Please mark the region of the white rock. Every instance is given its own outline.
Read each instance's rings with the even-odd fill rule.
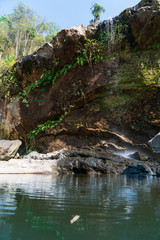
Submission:
[[[19,148],[22,143],[20,140],[11,140],[13,141],[7,140],[0,140],[0,160],[8,160],[15,157],[17,152]]]
[[[11,159],[8,161],[1,161],[0,164],[0,174],[16,174],[16,173],[20,174],[24,173],[25,174],[43,174],[48,173],[50,174],[57,173],[57,161],[51,160],[42,160],[24,159]]]

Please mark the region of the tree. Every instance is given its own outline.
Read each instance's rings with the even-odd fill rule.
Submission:
[[[10,18],[12,25],[13,30],[15,37],[15,42],[16,58],[20,55],[26,55],[27,51],[28,44],[30,39],[33,38],[35,30],[37,18],[38,18],[33,10],[28,7],[27,7],[22,3],[21,2],[15,10],[14,8],[14,11]]]
[[[17,7],[14,9],[12,14],[3,16],[0,17],[0,71],[9,67],[13,64],[14,60],[21,56],[26,56],[24,55],[30,54],[35,51],[40,47],[47,41],[49,41],[56,35],[59,30],[59,28],[55,22],[49,22],[37,15],[35,11],[26,6],[22,3],[19,3]]]
[[[105,12],[105,9],[101,6],[96,3],[93,5],[92,6],[90,9],[91,9],[92,16],[93,14],[94,19],[91,20],[90,23],[96,23],[99,19],[100,21],[100,14],[103,12]]]
[[[11,45],[12,41],[11,43],[10,36],[10,25],[8,19],[8,17],[6,16],[4,16],[0,18],[0,58],[3,57],[7,56],[8,50],[10,51]]]
[[[18,6],[10,16],[10,20],[12,27],[12,33],[14,36],[14,40],[15,54],[16,58],[20,56],[24,56],[29,53],[33,50],[34,51],[36,47],[34,43],[34,39],[37,44],[37,39],[41,39],[40,43],[41,42],[43,37],[44,41],[43,43],[45,43],[45,38],[48,34],[49,35],[53,37],[57,32],[59,28],[57,26],[54,22],[47,22],[35,13],[35,11],[26,6],[22,3],[21,2]],[[39,43],[38,46],[39,48]],[[34,45],[34,50],[33,48]]]
[[[59,27],[54,23],[56,22],[51,21],[53,22],[45,22],[46,28],[46,32],[45,30],[46,36],[45,37],[46,41],[51,41],[52,39],[56,34],[59,30]]]

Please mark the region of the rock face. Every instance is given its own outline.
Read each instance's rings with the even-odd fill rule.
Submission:
[[[157,0],[149,0],[151,1],[146,0],[142,0],[140,3],[133,7],[127,9],[123,12],[115,19],[123,23],[124,22],[128,24],[128,34],[130,43],[135,46],[142,49],[150,48],[153,45],[159,42],[160,38],[159,21],[160,23],[160,2]]]
[[[17,152],[19,148],[22,143],[20,140],[11,140],[13,141],[5,140],[0,140],[0,160],[5,160],[5,161],[15,157]]]
[[[160,20],[160,2],[157,0],[141,0],[140,3],[133,7],[128,8],[123,11],[120,15],[112,19],[112,24],[114,25],[118,24],[124,26],[125,30],[123,32],[125,36],[124,46],[127,45],[128,48],[127,42],[132,48],[143,49],[148,49],[154,45],[159,44],[160,36],[159,24]],[[101,29],[107,29],[111,34],[111,26],[110,28],[111,23],[109,20],[106,20],[99,25]],[[113,25],[112,28],[113,30]]]
[[[97,29],[97,25],[90,25],[87,27],[82,26],[84,25],[80,25],[78,26],[60,31],[57,35],[51,42],[47,43],[35,52],[27,57],[23,57],[20,61],[17,62],[16,69],[18,73],[20,78],[23,79],[23,85],[25,85],[29,79],[34,82],[35,80],[39,79],[42,73],[42,68],[46,67],[48,64],[54,61],[59,61],[60,66],[63,66],[72,62],[76,55],[80,45],[81,44],[85,42],[85,38],[93,38]]]
[[[160,162],[160,133],[157,134],[157,135],[148,142],[153,152],[156,159]]]
[[[35,91],[29,97],[29,103],[31,99],[32,100],[29,108],[19,100],[14,100],[11,104],[8,97],[3,96],[4,100],[0,100],[0,104],[2,111],[0,115],[0,121],[2,126],[3,136],[6,138],[12,138],[10,137],[17,138],[14,133],[17,131],[23,140],[26,136],[26,133],[32,128],[38,123],[47,120],[51,119],[56,119],[67,110],[70,108],[71,102],[73,97],[69,91],[75,91],[71,85],[75,84],[73,77],[66,85],[66,81],[63,76],[63,80],[57,81],[54,85],[54,87],[50,85],[45,87],[44,91],[41,92],[41,96]],[[58,67],[59,69],[66,65],[73,63],[77,55],[77,52],[84,43],[86,38],[93,38],[97,29],[97,25],[89,25],[87,28],[82,25],[79,26],[63,30],[59,32],[55,38],[49,43],[47,43],[31,55],[21,58],[15,65],[16,69],[16,73],[19,80],[19,84],[24,88],[28,85],[28,78],[30,83],[33,83],[41,79],[44,69],[48,68],[49,65],[53,67],[55,66],[55,62],[59,61]],[[75,102],[79,97],[80,96],[75,96]],[[67,91],[69,93],[67,97],[66,95]],[[77,76],[79,74],[77,71]],[[70,96],[68,100],[69,94]]]

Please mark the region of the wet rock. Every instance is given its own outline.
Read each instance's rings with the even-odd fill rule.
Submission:
[[[144,166],[142,165],[139,165],[135,166],[130,166],[123,171],[123,174],[128,175],[144,175],[148,174],[148,172]]]
[[[15,157],[19,148],[22,143],[20,140],[11,140],[13,141],[7,140],[0,140],[0,160],[4,160],[6,161],[10,159]]]
[[[135,174],[142,174],[143,170],[152,175],[155,175],[154,163],[145,163],[141,164],[141,159],[140,161],[136,160],[132,160],[116,154],[108,152],[97,152],[97,149],[85,149],[81,148],[83,149],[73,149],[69,151],[67,149],[67,155],[65,152],[65,156],[57,162],[57,164],[59,168],[59,172],[62,173],[88,174],[94,173],[107,174],[113,173],[120,174],[124,173],[124,169],[127,169],[128,166],[130,166],[134,169],[133,170],[131,170],[135,172],[134,168],[138,172]]]
[[[59,161],[58,164],[60,171],[60,172],[64,173],[69,172],[67,173],[83,174],[96,173],[100,173],[105,174],[107,171],[105,163],[102,159],[99,159],[91,157],[86,158],[76,157],[73,158],[69,157],[71,158],[66,158],[62,160]]]
[[[102,159],[106,159],[107,158],[107,154],[106,153],[101,151],[101,152],[96,151],[93,149],[88,149],[82,148],[80,149],[74,149],[70,151],[70,156],[73,157],[77,156],[78,155],[82,157],[90,157]]]
[[[138,155],[141,161],[148,161],[150,158],[148,155],[140,152],[137,152]]]
[[[136,153],[129,154],[128,157],[132,159],[139,160],[140,160],[140,158],[138,154],[138,152],[134,152]]]
[[[144,161],[147,161],[151,158],[149,156],[143,153],[139,152],[134,152],[136,153],[130,154],[127,156],[132,159]]]
[[[151,139],[148,143],[149,144],[156,159],[157,160],[160,162],[160,133],[158,133],[155,137]]]

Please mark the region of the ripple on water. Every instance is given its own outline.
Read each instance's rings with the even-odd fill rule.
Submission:
[[[155,239],[159,240],[159,233],[160,205],[159,201],[160,197],[160,182],[158,178],[148,177],[142,179],[136,178],[129,178],[124,176],[56,176],[58,177],[39,175],[0,175],[0,240],[24,240],[65,239],[76,240],[74,239],[98,240],[105,239],[110,240],[119,239],[117,240],[148,239]],[[76,215],[81,216],[75,223],[71,225],[70,220]]]

